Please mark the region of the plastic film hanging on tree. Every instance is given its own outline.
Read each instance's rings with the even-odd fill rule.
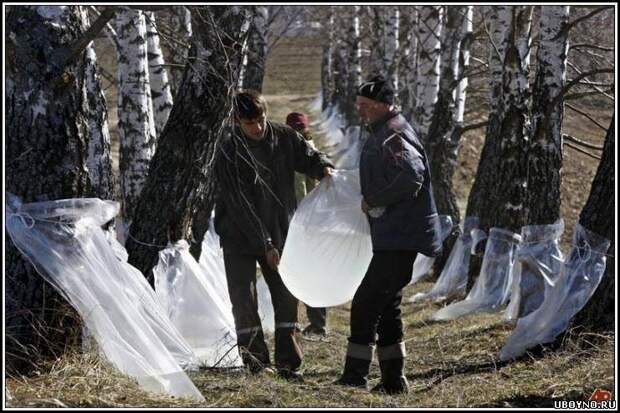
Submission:
[[[333,176],[322,180],[316,188],[302,200],[291,222],[280,265],[280,273],[284,283],[291,293],[301,301],[313,307],[326,307],[339,305],[351,300],[365,273],[372,257],[372,249],[369,223],[360,206],[362,197],[360,191],[359,170],[346,171],[336,170]]]
[[[564,223],[561,218],[553,225],[540,225],[524,226],[521,231],[522,241],[518,249],[513,275],[510,303],[506,310],[505,319],[509,321],[514,321],[529,314],[541,305],[550,287],[554,285],[557,277],[560,273],[564,258],[560,248],[560,238],[564,230]]]
[[[435,261],[435,257],[429,257],[422,254],[418,254],[413,266],[411,285],[419,281],[429,275]],[[440,241],[442,244],[451,232],[453,227],[452,217],[445,215],[439,215],[440,225]]]
[[[481,312],[494,312],[502,310],[507,303],[510,296],[510,288],[512,284],[512,276],[517,247],[521,237],[517,234],[510,231],[498,228],[491,228],[487,242],[480,274],[468,296],[462,301],[451,304],[438,311],[431,317],[435,320],[450,320],[466,315]]]
[[[571,251],[563,266],[557,279],[546,295],[542,304],[534,311],[517,321],[517,325],[500,352],[500,360],[514,359],[525,353],[528,349],[540,344],[550,343],[561,333],[566,330],[571,320],[587,303],[600,283],[606,268],[606,254],[611,242],[577,224],[574,231]]]
[[[135,284],[129,281],[134,274],[128,273],[110,245],[101,227],[118,213],[119,207],[118,203],[96,199],[72,199],[37,203],[21,204],[17,198],[9,195],[7,207],[6,229],[17,248],[26,256],[36,269],[78,312],[107,360],[120,371],[136,379],[141,387],[149,391],[200,400],[204,399],[156,332],[142,307],[150,299],[140,300],[141,291],[135,291]]]
[[[410,300],[410,302],[421,302],[427,300],[443,301],[456,297],[463,296],[466,290],[471,252],[479,242],[486,238],[486,234],[481,230],[478,229],[479,221],[477,217],[467,217],[460,223],[461,234],[455,243],[443,269],[438,279],[431,290],[427,293],[416,293]]]
[[[190,345],[202,362],[209,367],[234,367],[243,365],[236,345],[236,337],[231,309],[226,301],[221,299],[216,286],[204,273],[202,268],[189,252],[189,245],[184,239],[159,252],[159,262],[153,270],[156,291],[168,314],[173,323]]]

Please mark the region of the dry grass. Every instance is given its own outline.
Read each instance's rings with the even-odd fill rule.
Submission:
[[[586,400],[596,388],[614,389],[614,337],[605,337],[585,351],[570,341],[560,351],[531,355],[512,363],[499,363],[497,354],[512,329],[502,323],[500,314],[482,314],[442,323],[429,321],[431,314],[439,308],[436,304],[403,304],[403,317],[406,331],[408,358],[406,371],[412,390],[410,394],[399,396],[383,396],[332,385],[341,372],[348,332],[349,306],[344,306],[328,310],[330,333],[326,340],[314,341],[303,339],[305,384],[292,384],[273,376],[252,376],[242,372],[203,370],[189,375],[207,400],[204,404],[146,393],[140,390],[136,383],[110,368],[96,356],[75,351],[43,367],[39,374],[31,377],[9,378],[6,385],[11,397],[8,405],[15,407],[320,407],[550,407],[555,399]],[[429,288],[432,284],[423,283],[405,288],[405,298]],[[371,385],[377,384],[380,375],[375,361],[370,372]],[[300,307],[300,313],[303,319],[306,313]]]

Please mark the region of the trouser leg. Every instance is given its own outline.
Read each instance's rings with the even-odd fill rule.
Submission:
[[[326,308],[313,307],[306,305],[306,313],[311,325],[317,329],[321,330],[325,330],[326,326],[327,316],[327,312]]]
[[[368,354],[369,349],[375,344],[377,333],[379,333],[379,345],[383,347],[401,342],[403,337],[402,324],[400,317],[400,305],[402,298],[402,288],[408,284],[411,278],[411,273],[416,254],[408,251],[378,251],[374,253],[366,274],[353,299],[351,313],[349,345],[347,351],[347,359],[352,358],[360,359],[360,354]]]
[[[264,258],[260,258],[259,262],[264,277],[269,289],[274,309],[275,327],[275,357],[276,368],[280,370],[285,370],[294,371],[298,370],[301,364],[303,355],[297,335],[298,329],[298,300],[288,290],[284,284],[279,273],[271,269],[267,264]]]
[[[269,353],[266,345],[258,312],[256,285],[256,257],[249,255],[243,255],[231,253],[224,251],[224,260],[229,294],[232,305],[232,309],[237,337],[237,342],[244,364],[253,371],[257,371],[270,364]]]

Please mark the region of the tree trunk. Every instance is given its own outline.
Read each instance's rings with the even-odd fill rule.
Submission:
[[[611,244],[607,252],[607,259],[605,272],[597,289],[586,305],[575,317],[573,321],[573,326],[582,326],[587,332],[614,332],[616,312],[614,308],[615,300],[614,294],[615,290],[615,257],[616,253],[615,246],[615,236],[614,231],[616,227],[615,214],[615,158],[614,154],[615,138],[614,115],[607,132],[602,157],[597,172],[593,181],[589,197],[580,215],[579,223],[586,228],[610,240]]]
[[[431,168],[431,177],[434,196],[439,214],[451,216],[454,223],[460,222],[460,214],[453,186],[453,177],[457,164],[458,152],[463,122],[463,110],[467,78],[461,77],[463,73],[461,47],[466,37],[472,34],[471,18],[473,6],[448,6],[447,11],[446,22],[442,36],[441,68],[440,83],[437,102],[434,109],[425,147]],[[434,273],[439,274],[451,251],[452,246],[458,236],[458,228],[455,227],[455,234],[445,240],[442,255],[435,260]]]
[[[369,52],[370,50],[368,77],[370,77],[381,74],[385,76],[384,69],[384,62],[383,60],[386,53],[385,46],[385,37],[386,23],[384,15],[386,14],[386,7],[367,6],[368,24],[368,32],[370,33],[369,46]]]
[[[149,79],[149,68],[147,54],[146,24],[144,12],[135,10],[127,9],[118,13],[114,22],[119,46],[118,53],[118,127],[120,146],[119,164],[122,206],[122,213],[126,227],[130,225],[134,209],[148,173],[149,164],[155,150],[156,136]]]
[[[224,129],[232,125],[230,93],[236,89],[242,57],[242,46],[246,38],[249,15],[247,7],[213,6],[199,6],[191,9],[193,19],[192,24],[195,34],[185,75],[167,124],[160,138],[156,152],[152,160],[150,172],[136,206],[127,246],[129,262],[145,274],[152,283],[152,267],[157,263],[158,253],[169,241],[184,239],[192,241],[191,251],[195,257],[199,258],[201,241],[207,229],[211,211],[213,207],[215,183],[212,177],[212,163],[216,142]]]
[[[466,216],[478,216],[480,220],[480,228],[488,233],[490,228],[499,227],[519,233],[522,226],[526,225],[528,217],[526,199],[527,189],[527,145],[530,134],[529,109],[530,92],[528,78],[531,18],[532,14],[531,6],[493,6],[490,15],[491,35],[492,39],[489,66],[492,74],[491,89],[490,110],[486,137],[474,183],[469,196]],[[471,259],[468,290],[473,286],[481,265],[480,256]]]
[[[399,32],[400,14],[398,6],[390,6],[383,12],[388,12],[385,16],[385,36],[384,40],[385,44],[384,48],[385,52],[383,56],[383,69],[382,71],[386,79],[390,80],[394,91],[397,92],[399,88],[398,70],[399,54]]]
[[[420,6],[419,11],[419,21],[417,33],[418,41],[418,51],[416,95],[416,107],[412,124],[422,142],[426,141],[434,107],[436,103],[439,87],[441,40],[441,34],[443,22],[443,6]]]
[[[173,98],[181,86],[188,57],[188,50],[192,35],[192,18],[190,9],[185,6],[174,6],[171,8],[170,21],[170,26],[174,33],[176,33],[180,41],[172,44],[170,60],[173,65],[169,73],[169,77]]]
[[[173,100],[171,86],[168,77],[168,72],[165,66],[165,62],[162,51],[154,13],[148,11],[145,15],[146,19],[146,25],[147,47],[149,71],[149,79],[152,102],[156,136],[160,136],[168,119],[173,104]]]
[[[243,70],[243,79],[242,83],[244,89],[252,89],[261,92],[265,73],[267,40],[267,30],[268,10],[268,6],[256,6],[254,10],[252,21],[250,25],[249,44],[246,54],[247,61],[244,65]]]
[[[345,120],[347,126],[355,125],[359,124],[359,121],[355,104],[355,100],[357,95],[357,91],[362,82],[361,75],[361,45],[359,21],[360,6],[355,6],[351,9],[350,22],[345,43],[348,48],[348,60],[349,66],[346,93],[342,101],[342,109]]]
[[[85,10],[78,6],[11,6],[7,11],[7,56],[5,94],[6,104],[6,191],[16,195],[26,202],[93,196],[88,170],[89,126],[96,127],[97,123],[89,123],[95,118],[87,89],[88,73],[94,68],[83,57],[66,68],[62,76],[57,68],[73,43],[83,34],[87,27]],[[7,366],[9,370],[24,370],[36,363],[38,355],[48,355],[63,350],[66,344],[76,338],[77,315],[21,254],[9,240],[5,252],[5,313]],[[97,131],[91,130],[92,134],[104,134],[103,130]]]
[[[327,109],[332,101],[333,87],[333,60],[334,38],[334,17],[333,6],[330,6],[327,22],[328,37],[327,42],[323,47],[322,69],[321,74],[321,87],[322,109],[323,111]]]
[[[349,70],[347,38],[347,25],[348,21],[345,8],[341,6],[335,8],[336,17],[335,21],[334,48],[333,60],[334,64],[334,88],[332,98],[332,103],[342,114],[347,105],[346,99],[347,91],[347,84],[349,77]]]
[[[568,32],[569,6],[542,6],[541,12],[537,58],[538,66],[534,87],[532,110],[532,134],[528,157],[528,197],[529,223],[533,225],[550,225],[560,218],[562,151],[563,93],[568,46]]]
[[[97,64],[95,50],[91,43],[86,49],[84,60],[85,80],[86,84],[84,89],[89,107],[88,129],[89,137],[87,165],[90,179],[95,196],[102,199],[117,199],[116,181],[113,174],[112,168],[111,143],[108,125],[108,115],[105,97],[101,88],[99,76],[97,72]]]
[[[417,37],[414,33],[417,26],[417,6],[402,6],[400,12],[400,25],[399,30],[401,55],[399,61],[399,88],[398,93],[399,103],[403,114],[410,122],[415,102],[415,90],[414,86],[416,77]]]

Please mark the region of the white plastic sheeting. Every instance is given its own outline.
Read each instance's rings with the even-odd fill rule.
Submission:
[[[204,273],[203,269],[189,252],[189,245],[184,239],[159,252],[159,262],[153,270],[155,281],[155,289],[170,319],[190,345],[196,354],[205,365],[211,367],[230,367],[241,366],[242,362],[236,344],[236,337],[231,307],[226,301],[221,299],[217,286]]]
[[[320,113],[322,108],[323,100],[322,92],[319,92],[316,97],[312,102],[310,105],[310,109],[311,111],[316,113]]]
[[[166,313],[159,298],[144,276],[139,270],[127,263],[128,255],[125,249],[115,237],[113,232],[105,230],[105,237],[114,254],[119,261],[123,271],[114,273],[118,283],[127,285],[126,292],[134,301],[150,325],[180,366],[186,370],[197,368],[200,363],[196,355],[189,344],[175,327]]]
[[[372,257],[372,249],[369,224],[361,209],[361,198],[358,170],[346,171],[336,170],[331,178],[323,179],[315,189],[302,200],[291,222],[280,265],[280,272],[284,283],[291,293],[301,301],[313,307],[326,307],[340,305],[350,300],[361,282]]]
[[[258,303],[258,312],[261,323],[262,329],[265,334],[273,334],[275,331],[275,319],[274,310],[269,289],[267,284],[263,276],[257,278],[256,286]]]
[[[429,275],[435,260],[435,257],[429,257],[422,254],[418,254],[414,263],[412,271],[412,276],[411,285],[419,281],[424,277]],[[440,225],[440,240],[442,244],[444,241],[451,232],[453,227],[452,217],[447,215],[439,215]]]
[[[560,273],[564,258],[560,248],[560,238],[564,230],[564,223],[561,219],[553,225],[541,225],[523,226],[521,232],[522,240],[519,246],[513,274],[510,303],[506,311],[505,318],[510,321],[514,321],[529,314],[541,305],[547,292],[555,283],[555,279]]]
[[[232,315],[232,304],[230,300],[223,256],[223,252],[220,246],[220,239],[214,229],[214,215],[212,215],[208,230],[203,239],[199,261],[200,266],[202,267],[204,278],[213,288],[210,294],[217,294],[221,302],[224,303],[224,307],[231,314],[230,317],[226,316],[226,320],[233,320]],[[234,321],[229,326],[232,331],[235,331]]]
[[[451,320],[469,314],[480,312],[493,312],[501,310],[507,303],[510,296],[512,281],[512,276],[517,247],[521,238],[518,234],[499,228],[491,228],[487,242],[480,275],[465,300],[451,304],[438,311],[431,317],[435,320]]]
[[[334,162],[334,166],[339,169],[354,169],[359,168],[359,164],[363,145],[363,141],[360,126],[352,126],[346,129],[342,142],[338,144],[334,152],[330,157],[335,160]]]
[[[443,269],[438,279],[431,290],[427,293],[416,293],[410,300],[410,302],[420,302],[426,300],[433,300],[438,302],[464,295],[466,288],[468,276],[471,252],[480,241],[486,238],[486,234],[482,231],[478,229],[479,221],[477,217],[467,217],[460,223],[461,234],[455,243]]]
[[[500,352],[500,360],[507,360],[516,358],[523,354],[526,350],[539,344],[550,343],[567,328],[572,317],[583,308],[598,286],[605,272],[606,262],[606,254],[609,247],[610,241],[596,234],[577,224],[573,236],[573,245],[570,254],[562,267],[554,286],[549,291],[540,307],[526,316],[518,320],[515,329]]]
[[[146,319],[143,306],[150,301],[148,295],[142,296],[131,281],[133,274],[128,273],[115,254],[100,226],[114,218],[119,209],[118,203],[96,199],[73,199],[36,203],[22,204],[12,196],[7,206],[6,228],[15,245],[33,264],[41,276],[57,289],[78,312],[106,358],[120,371],[136,379],[143,388],[149,391],[200,400],[205,400],[179,365],[160,337],[154,330],[152,320]]]

